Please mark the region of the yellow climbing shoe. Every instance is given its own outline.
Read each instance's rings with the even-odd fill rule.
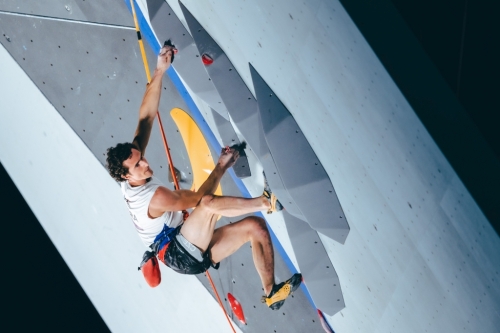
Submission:
[[[265,181],[265,187],[263,192],[263,196],[267,198],[270,204],[270,208],[268,209],[267,214],[272,214],[273,212],[277,212],[282,211],[283,207],[274,194],[271,190],[268,184],[266,179],[264,177]]]
[[[302,276],[300,273],[296,273],[288,280],[277,285],[274,285],[272,290],[268,296],[263,296],[261,300],[263,304],[264,303],[273,310],[279,310],[284,303],[286,298],[292,294],[300,285],[302,281]]]

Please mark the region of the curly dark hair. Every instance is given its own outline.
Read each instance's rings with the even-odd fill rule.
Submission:
[[[121,177],[128,173],[128,168],[123,166],[123,162],[129,158],[132,153],[131,149],[133,148],[138,149],[131,143],[120,143],[113,147],[108,148],[107,151],[106,167],[109,173],[117,182],[122,182],[126,180]]]

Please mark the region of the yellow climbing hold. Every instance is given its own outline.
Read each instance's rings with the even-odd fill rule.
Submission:
[[[193,173],[193,185],[191,190],[195,190],[199,188],[208,177],[211,172],[215,167],[215,163],[210,151],[208,144],[199,128],[193,119],[184,111],[178,108],[173,108],[170,113],[178,128],[185,145],[191,165]],[[214,194],[219,196],[222,195],[222,190],[220,184]]]

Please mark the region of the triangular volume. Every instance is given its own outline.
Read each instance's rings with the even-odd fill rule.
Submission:
[[[285,222],[287,231],[292,245],[299,268],[303,276],[305,284],[313,300],[316,307],[320,308],[326,313],[331,316],[343,309],[345,305],[340,283],[339,278],[317,232],[311,228],[308,224],[283,211],[283,215]]]
[[[349,226],[328,174],[321,163],[292,115],[251,64],[250,69],[257,99],[265,137],[271,153],[286,188],[295,201],[313,229],[338,242],[343,244],[349,232]]]

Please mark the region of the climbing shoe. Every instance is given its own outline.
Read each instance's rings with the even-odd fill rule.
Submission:
[[[288,280],[277,285],[275,284],[270,292],[269,296],[262,296],[261,302],[267,304],[267,306],[273,310],[279,310],[284,303],[286,298],[294,292],[300,285],[302,280],[302,276],[300,273],[296,273]]]
[[[272,192],[264,175],[265,182],[265,186],[263,194],[263,196],[267,198],[270,203],[270,207],[267,212],[267,214],[272,214],[273,212],[277,212],[282,211],[283,207],[276,197]]]

